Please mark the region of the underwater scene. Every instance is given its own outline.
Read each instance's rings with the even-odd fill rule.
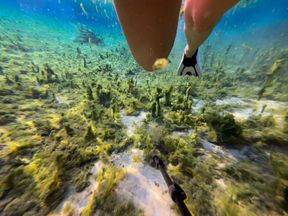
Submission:
[[[146,72],[133,58],[117,16],[113,1],[109,0],[0,0],[0,216],[34,215],[65,216],[124,216],[141,215],[145,216],[210,215],[228,216],[265,215],[288,215],[288,4],[287,0],[259,0],[241,1],[224,15],[209,37],[199,49],[200,60],[203,70],[203,77],[178,76],[177,71],[186,43],[183,14],[180,13],[177,34],[171,54],[154,72]]]

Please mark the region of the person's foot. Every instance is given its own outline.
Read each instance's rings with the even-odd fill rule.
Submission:
[[[202,75],[202,69],[200,65],[200,61],[198,53],[198,48],[192,57],[187,57],[184,52],[181,62],[178,68],[178,72],[177,74],[181,76],[189,75],[190,76],[195,76],[200,78]]]

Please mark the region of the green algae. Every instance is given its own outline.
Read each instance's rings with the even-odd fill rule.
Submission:
[[[100,159],[106,163],[112,153],[118,153],[133,145],[144,150],[145,163],[149,163],[152,155],[156,153],[167,162],[169,172],[173,177],[185,190],[188,196],[186,203],[194,215],[260,215],[271,214],[280,215],[287,211],[287,162],[285,154],[273,152],[273,147],[287,147],[287,113],[281,111],[285,127],[280,127],[275,119],[278,110],[274,110],[272,115],[265,115],[269,105],[263,111],[262,115],[254,114],[246,120],[239,121],[230,113],[235,109],[247,108],[245,104],[215,106],[215,101],[231,97],[243,97],[252,99],[287,101],[287,77],[284,72],[288,61],[281,61],[279,66],[273,66],[277,59],[284,59],[288,49],[278,49],[274,59],[269,59],[269,52],[256,56],[255,65],[250,68],[239,67],[232,72],[225,68],[225,64],[219,59],[219,63],[213,66],[208,65],[202,79],[176,77],[171,73],[146,74],[138,67],[127,53],[127,48],[122,46],[109,50],[103,47],[87,47],[61,42],[62,49],[52,42],[44,46],[45,54],[40,52],[27,53],[32,45],[24,42],[15,36],[1,42],[0,64],[2,68],[0,74],[0,114],[0,178],[0,213],[4,215],[29,213],[35,215],[45,215],[56,207],[67,193],[67,187],[72,185],[78,191],[84,190],[88,185],[89,170],[93,162]],[[120,202],[115,191],[124,174],[119,170],[111,165],[99,175],[99,190],[94,192],[82,215],[90,215],[99,211],[104,215],[141,215],[130,202]],[[207,138],[216,143],[232,147],[241,144],[249,147],[253,143],[258,143],[264,162],[251,161],[234,164],[203,150],[200,139]],[[137,129],[133,137],[127,137],[121,118],[121,114],[138,115],[142,110],[148,113],[143,125]],[[171,136],[173,131],[186,131],[192,128],[196,133],[182,137]],[[227,184],[227,193],[220,190],[214,182],[220,178]],[[195,107],[195,99],[203,100],[206,105],[198,112]],[[73,211],[73,206],[67,206],[65,211],[69,214]],[[269,160],[263,156],[266,152],[272,155]],[[225,169],[217,168],[220,163],[226,165]],[[258,66],[267,61],[263,67]],[[120,73],[118,68],[124,68]]]
[[[89,181],[89,176],[90,176],[88,168],[90,167],[85,168],[87,169],[77,171],[80,173],[75,173],[76,176],[77,174],[77,176],[74,181],[75,187],[76,192],[80,192],[84,190],[85,188],[89,186],[90,182]]]
[[[91,199],[86,207],[81,213],[82,216],[88,216],[93,215],[94,212],[99,212],[103,215],[124,215],[122,214],[129,215],[142,215],[140,211],[137,211],[131,203],[127,202],[119,202],[117,196],[114,191],[117,186],[118,182],[123,179],[125,174],[117,168],[111,165],[107,166],[98,176],[98,185],[97,189],[93,193]]]
[[[211,110],[206,110],[204,113],[204,118],[206,121],[208,126],[215,131],[216,135],[216,140],[221,143],[234,141],[237,140],[241,139],[241,132],[242,134],[241,126],[238,124],[236,122],[233,115],[228,113],[226,114],[220,114],[219,112]]]

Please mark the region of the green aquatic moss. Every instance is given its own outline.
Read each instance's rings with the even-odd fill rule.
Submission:
[[[92,129],[92,127],[90,124],[87,128],[86,133],[85,131],[84,139],[87,141],[93,141],[91,140],[95,139],[95,135]]]
[[[34,192],[35,186],[33,179],[29,173],[25,172],[24,166],[20,166],[12,170],[10,167],[10,172],[5,176],[1,177],[0,186],[0,199],[7,197],[21,197],[23,194],[32,196],[31,197],[31,198],[36,197]]]
[[[152,117],[155,117],[153,118],[157,117],[156,113],[156,109],[157,103],[155,102],[153,102],[151,106],[151,111]]]
[[[180,164],[181,170],[184,174],[189,175],[187,176],[192,175],[191,171],[192,171],[190,167],[189,166],[193,163],[195,159],[193,155],[194,151],[193,145],[182,140],[179,140],[178,143],[174,144],[177,150],[170,154],[169,158],[169,162],[173,165],[176,166]]]
[[[89,170],[85,169],[87,170],[79,170],[79,172],[80,173],[76,174],[76,179],[75,177],[74,183],[76,191],[76,192],[80,192],[84,190],[84,189],[90,185],[89,179],[90,173],[89,175]]]
[[[5,87],[1,87],[0,90],[0,95],[3,96],[9,96],[14,95],[14,91],[12,89]]]
[[[173,111],[171,112],[167,112],[165,116],[164,117],[166,127],[173,129],[182,129],[191,128],[195,128],[196,126],[200,121],[202,117],[201,116],[197,116],[190,113],[188,114],[187,112],[183,111],[176,111],[178,112]]]
[[[31,174],[33,177],[36,184],[36,186],[39,198],[44,206],[52,206],[58,203],[59,203],[60,199],[59,198],[63,197],[64,193],[63,183],[62,176],[63,176],[62,169],[59,165],[59,163],[57,160],[62,159],[58,156],[55,156],[52,161],[49,162],[38,159],[35,160],[25,168],[26,172]]]
[[[16,119],[15,115],[11,114],[9,114],[1,113],[0,120],[0,125],[5,125],[15,121]]]
[[[285,113],[284,114],[284,125],[283,132],[286,134],[288,134],[288,112],[287,112]]]
[[[31,197],[30,197],[26,195],[26,196],[17,197],[7,204],[2,212],[3,216],[7,216],[12,214],[11,213],[12,211],[14,215],[25,215],[23,214],[32,215],[42,215],[46,213],[47,215],[47,210],[45,210],[41,209],[41,207],[38,203],[37,199],[32,200]]]
[[[234,183],[228,182],[227,187],[224,191],[217,190],[214,195],[215,197],[216,210],[218,214],[223,215],[236,215],[234,216],[241,215],[257,215],[257,213],[252,211],[252,206],[249,204],[244,205],[246,206],[242,206],[240,202],[238,200],[242,198],[239,198],[244,196],[248,198],[253,195],[252,194],[249,190],[249,186],[248,188],[247,185],[243,184],[237,184],[237,185]]]
[[[164,95],[165,101],[164,105],[170,107],[171,105],[171,95],[173,90],[173,86],[170,86],[169,88],[165,90]]]
[[[88,87],[90,86],[86,87],[86,96],[88,100],[94,100],[93,93],[90,87]]]
[[[23,150],[35,147],[41,145],[42,141],[42,139],[41,137],[37,135],[34,135],[30,137],[23,137],[16,139],[18,140],[8,141],[6,143],[6,147],[2,153],[4,153],[4,155],[16,155],[20,153]]]
[[[245,145],[258,142],[266,148],[267,154],[271,153],[270,147],[280,143],[279,148],[284,145],[287,138],[286,126],[278,127],[277,117],[255,116],[242,124],[244,141],[240,135],[238,124],[231,116],[227,116],[223,111],[232,111],[240,106],[224,106],[219,110],[212,106],[216,99],[232,96],[242,96],[253,99],[257,97],[257,86],[264,85],[265,75],[277,59],[285,59],[288,54],[281,49],[259,51],[260,55],[255,55],[255,62],[249,69],[244,66],[228,68],[222,55],[215,55],[211,49],[205,50],[205,72],[202,79],[176,77],[170,72],[150,74],[144,72],[137,66],[128,53],[127,47],[120,46],[110,51],[105,47],[89,47],[70,44],[59,39],[57,43],[51,42],[30,45],[28,36],[22,42],[13,36],[8,43],[5,35],[0,38],[1,47],[0,62],[1,66],[0,77],[0,106],[1,118],[4,122],[0,130],[1,171],[0,184],[2,198],[14,198],[6,207],[4,212],[8,215],[12,212],[16,214],[46,215],[49,211],[42,211],[46,208],[55,209],[56,203],[62,199],[66,186],[73,184],[80,190],[86,187],[89,174],[83,167],[89,167],[94,160],[100,159],[107,162],[112,152],[118,153],[133,145],[144,150],[145,164],[156,153],[167,162],[168,167],[172,167],[171,176],[183,186],[188,196],[187,205],[194,215],[272,215],[283,214],[282,210],[287,206],[287,186],[285,156],[272,154],[269,164],[267,155],[262,162],[257,161],[230,165],[225,159],[219,158],[201,147],[198,136],[190,136],[173,137],[171,133],[175,130],[196,129],[197,134],[203,139],[210,136],[217,142],[238,143],[242,140]],[[93,199],[83,214],[92,214],[96,211],[103,215],[135,215],[136,211],[130,202],[120,203],[115,192],[114,176],[103,174],[105,179],[100,181],[102,189],[94,194]],[[283,61],[274,76],[265,88],[262,97],[284,101],[287,97],[287,77],[284,70],[288,62]],[[138,115],[141,110],[150,112],[144,122],[144,126],[139,128],[133,137],[127,138],[121,122],[121,114]],[[206,105],[202,114],[192,113],[193,99],[203,100]],[[215,178],[222,178],[228,185],[227,192],[219,191],[214,182]],[[234,55],[233,50],[239,51],[239,47],[232,45],[222,52]],[[65,213],[72,214],[73,206],[67,206]],[[217,167],[224,164],[229,167],[223,171]],[[32,46],[31,53],[24,50]],[[214,63],[209,64],[212,57]],[[3,155],[8,149],[10,153]],[[61,101],[62,96],[66,101]]]
[[[240,126],[235,120],[233,115],[228,113],[220,114],[219,112],[212,110],[206,110],[204,113],[204,118],[207,123],[209,127],[215,131],[217,137],[217,141],[221,143],[225,143],[237,139],[241,138],[242,132],[242,130]]]
[[[273,153],[271,157],[273,158],[271,159],[272,165],[277,174],[278,175],[282,178],[288,181],[288,159],[287,155],[285,155],[277,153]]]
[[[5,77],[5,84],[9,85],[10,86],[14,84],[14,81],[10,78],[9,78],[7,74]]]
[[[243,125],[243,135],[247,140],[260,141],[261,141],[268,144],[281,146],[285,146],[287,142],[287,134],[285,131],[285,119],[284,122],[284,129],[280,128],[273,115],[264,116],[258,115],[254,115],[250,117],[249,117],[245,123]]]
[[[123,213],[126,215],[141,215],[141,212],[135,209],[132,204],[126,201],[122,202],[119,201],[115,192],[115,189],[120,180],[124,178],[124,173],[116,167],[110,165],[104,169],[98,176],[98,188],[94,191],[90,200],[88,204],[85,208],[81,213],[82,216],[88,216],[92,215],[96,212],[100,212],[103,215],[123,215]]]
[[[59,81],[59,77],[58,76],[51,68],[48,63],[45,63],[44,66],[44,71],[42,71],[42,76],[43,74],[46,83],[50,83],[57,82]]]
[[[254,115],[250,117],[249,118],[247,121],[248,126],[252,128],[264,129],[265,128],[271,128],[275,127],[275,120],[273,116],[274,115],[271,115],[263,117],[261,115],[255,116],[257,115]]]
[[[202,161],[198,158],[194,158],[194,160],[190,162],[190,166],[189,175],[187,175],[187,170],[185,175],[182,171],[180,175],[174,175],[174,178],[179,182],[181,182],[183,188],[187,195],[186,203],[192,214],[199,215],[215,215],[215,207],[213,201],[213,190],[215,186],[213,185],[214,175],[213,170],[213,166],[216,166],[212,160]]]

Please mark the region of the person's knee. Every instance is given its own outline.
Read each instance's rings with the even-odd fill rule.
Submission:
[[[211,30],[217,23],[221,18],[225,11],[222,7],[216,7],[213,2],[206,0],[208,1],[202,0],[203,1],[193,0],[187,0],[185,6],[185,21],[186,31],[192,30],[195,34],[201,34]]]
[[[185,31],[187,31],[191,30],[196,34],[201,34],[211,30],[217,23],[221,17],[222,16],[217,17],[213,14],[208,11],[206,11],[202,13],[197,11],[193,11],[193,8],[192,11],[191,11],[186,14],[185,15]]]
[[[195,16],[194,27],[194,31],[199,34],[204,33],[208,32],[206,31],[211,31],[211,29],[213,29],[218,22],[220,20],[221,16],[217,17],[212,15],[212,14],[208,12],[208,13]]]

